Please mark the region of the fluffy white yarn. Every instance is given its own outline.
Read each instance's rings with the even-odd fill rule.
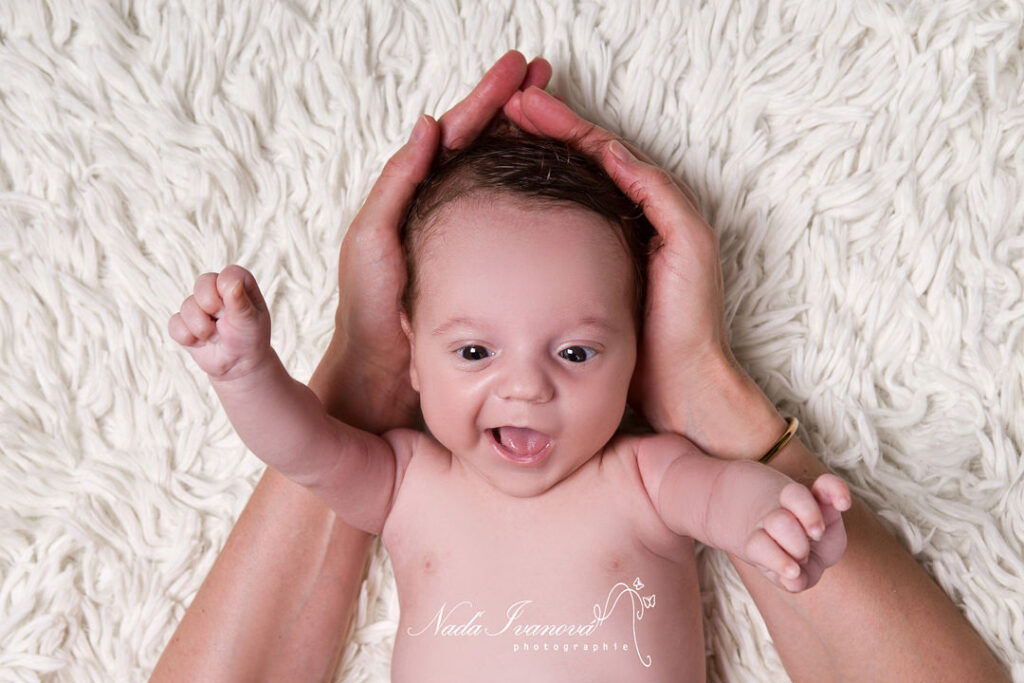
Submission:
[[[805,441],[847,479],[951,596],[1018,681],[1024,681],[1024,468],[1024,229],[1024,7],[1019,0],[919,3],[821,1],[597,2],[271,2],[14,0],[0,5],[0,284],[0,680],[141,680],[147,675],[220,548],[262,468],[236,438],[206,381],[165,335],[165,324],[198,273],[238,261],[256,272],[273,307],[275,345],[295,376],[308,377],[331,331],[337,246],[376,174],[422,112],[443,113],[508,47],[546,56],[556,67],[554,87],[585,115],[629,137],[692,185],[721,236],[730,330],[737,355],[783,412],[800,416]],[[767,633],[730,568],[709,550],[702,555],[711,681],[786,680]],[[374,555],[339,680],[384,680],[397,611],[389,564],[380,550]]]

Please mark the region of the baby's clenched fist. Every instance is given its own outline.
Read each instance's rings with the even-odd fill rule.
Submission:
[[[219,273],[206,273],[197,278],[192,295],[184,301],[179,312],[171,317],[168,326],[170,337],[186,348],[199,367],[214,379],[225,381],[236,379],[250,373],[271,355],[270,338],[270,318],[267,306],[252,274],[240,266],[230,265]]]
[[[835,475],[827,474],[819,476],[810,490],[794,481],[782,488],[771,510],[765,514],[746,543],[744,559],[762,569],[771,581],[792,592],[799,592],[815,585],[826,569],[839,561],[846,547],[846,534],[841,513],[850,508],[852,501],[847,485]]]

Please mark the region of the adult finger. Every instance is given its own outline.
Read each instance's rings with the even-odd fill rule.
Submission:
[[[454,149],[469,143],[480,133],[520,87],[546,85],[551,75],[551,65],[541,58],[534,59],[528,66],[522,53],[512,50],[503,55],[485,74],[471,93],[436,121],[430,116],[422,116],[415,126],[408,142],[394,154],[385,166],[369,194],[353,224],[356,234],[368,227],[391,231],[399,224],[419,182],[427,175],[440,141],[446,147]]]
[[[518,91],[513,92],[503,108],[503,112],[509,120],[522,122],[526,120],[521,111],[521,98],[523,91],[533,87],[543,90],[548,84],[552,75],[552,67],[545,59],[538,57],[529,63],[526,76]],[[526,129],[531,133],[538,134],[535,130]]]
[[[545,87],[551,75],[551,67],[544,59],[538,58],[527,64],[524,56],[516,50],[510,50],[497,61],[484,75],[470,94],[442,116],[439,121],[442,131],[441,144],[447,149],[458,149],[472,142],[497,114],[501,112],[512,96],[520,89],[533,86]]]
[[[545,59],[541,57],[537,57],[529,62],[526,75],[523,81],[519,87],[519,90],[525,90],[531,87],[536,87],[543,90],[548,84],[552,75],[552,68],[550,63]]]
[[[521,97],[523,121],[513,121],[518,125],[532,127],[539,134],[570,143],[599,163],[601,159],[601,151],[612,139],[631,147],[632,152],[639,158],[649,163],[653,163],[651,159],[625,141],[620,137],[581,117],[559,98],[539,88],[530,87],[524,89]]]
[[[646,155],[622,138],[582,118],[563,102],[550,94],[536,88],[529,88],[523,92],[521,99],[522,120],[514,122],[536,134],[568,142],[603,166],[626,194],[639,203],[641,199],[650,199],[638,191],[643,184],[633,187],[637,180],[635,170],[644,171],[642,180],[652,181],[663,187],[674,186],[682,195],[687,213],[699,216],[698,203],[695,195],[680,179],[660,168]],[[617,145],[629,151],[625,159],[612,154]],[[640,165],[638,170],[627,165],[631,161]]]
[[[388,161],[370,191],[351,227],[349,232],[356,235],[364,231],[384,231],[390,234],[395,232],[418,185],[425,177],[429,170],[436,151],[440,132],[437,122],[427,115],[423,115],[417,122],[409,139]]]

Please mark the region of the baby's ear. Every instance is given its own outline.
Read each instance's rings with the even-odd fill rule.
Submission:
[[[415,358],[415,348],[414,335],[409,317],[404,309],[400,313],[400,325],[408,341],[410,349],[410,365],[409,369],[411,385],[414,391],[419,392],[420,388],[416,369]]]

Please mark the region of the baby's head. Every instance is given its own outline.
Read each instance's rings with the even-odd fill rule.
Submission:
[[[411,380],[420,395],[424,419],[432,434],[464,464],[507,493],[523,497],[544,492],[574,472],[610,440],[622,417],[636,356],[636,345],[643,304],[643,280],[647,243],[653,231],[641,212],[592,161],[563,144],[504,129],[488,132],[468,148],[443,156],[417,193],[402,231],[409,276],[404,297],[404,325],[412,346]]]
[[[465,202],[503,200],[536,210],[558,207],[581,207],[604,219],[610,234],[617,237],[632,265],[630,286],[638,329],[642,315],[648,242],[655,232],[639,206],[627,198],[601,168],[581,153],[564,143],[534,136],[505,125],[490,128],[468,147],[454,152],[444,150],[427,178],[420,185],[406,215],[401,231],[408,276],[402,303],[407,314],[412,314],[418,292],[419,250],[446,212]]]

